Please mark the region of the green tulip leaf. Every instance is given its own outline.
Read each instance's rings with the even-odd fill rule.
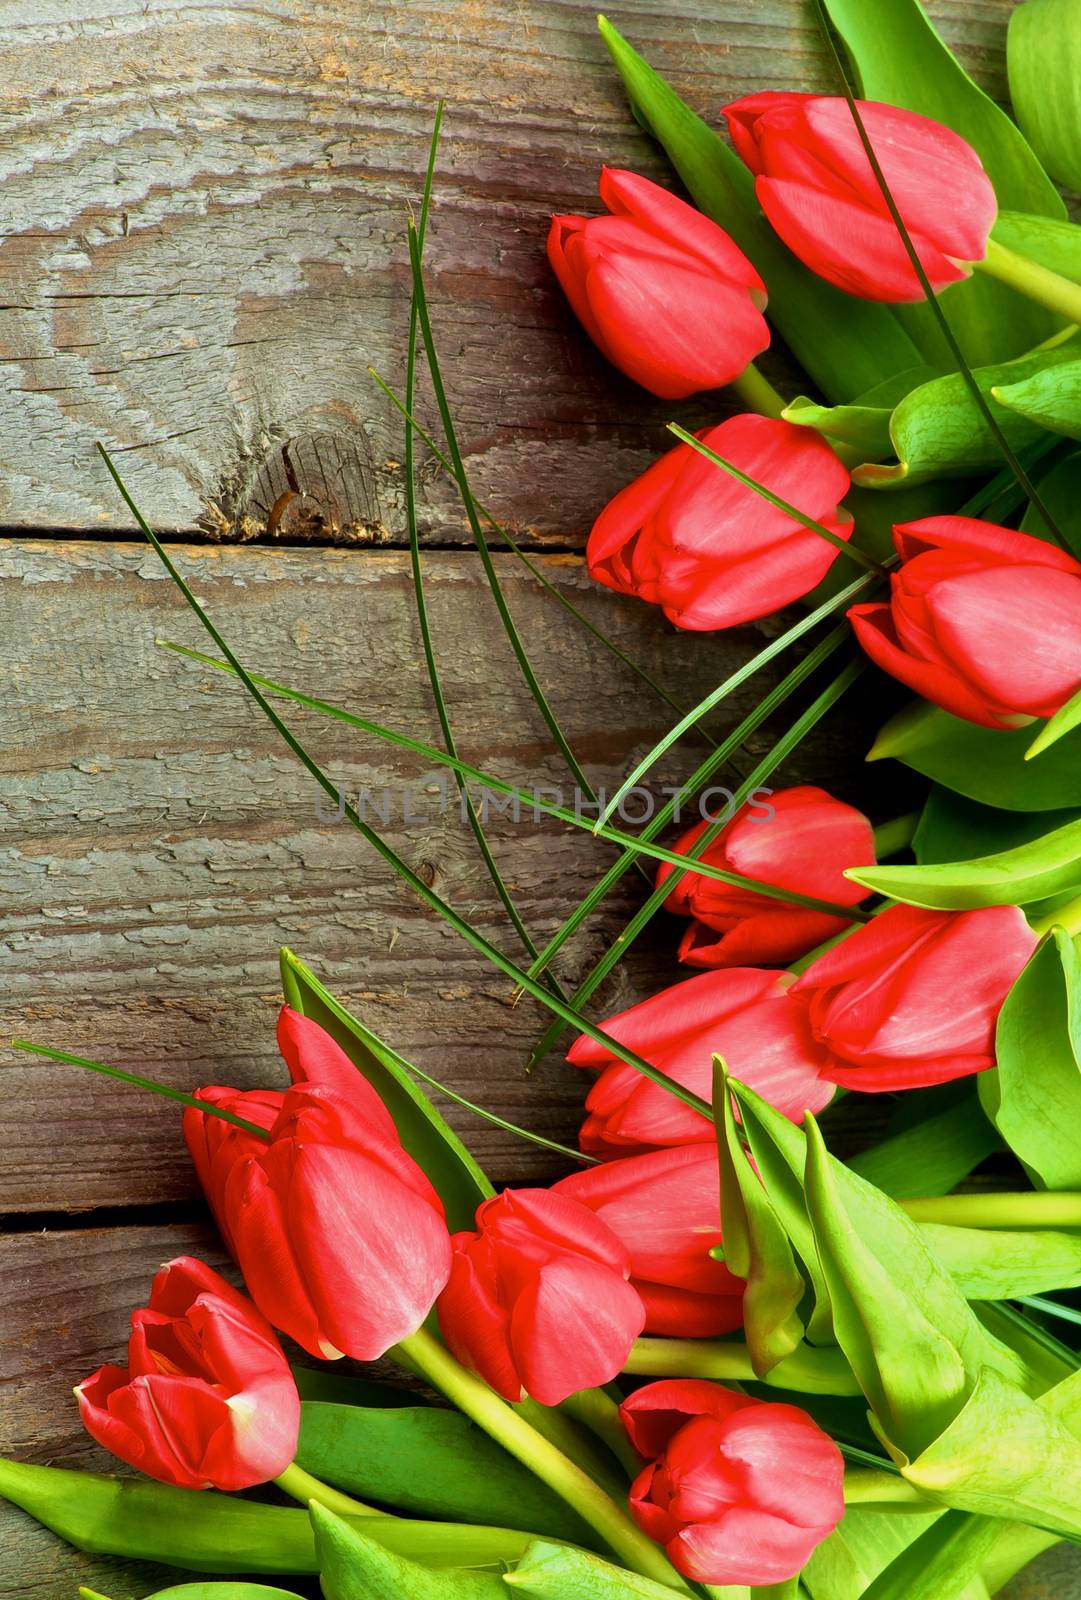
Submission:
[[[744,1152],[720,1060],[715,1057],[715,1117],[719,1131],[720,1192],[726,1264],[736,1276],[746,1279],[743,1307],[745,1336],[755,1372],[760,1378],[801,1345],[805,1329],[797,1311],[807,1291],[788,1237],[761,1182]]]
[[[871,7],[863,0],[825,0],[826,7],[849,52],[863,97],[900,106],[950,126],[976,149],[994,186],[1000,206],[1062,220],[1066,214],[1063,202],[1018,128],[969,77],[938,36],[918,0],[879,0]],[[1048,336],[1056,326],[1054,317],[1001,286],[978,275],[945,291],[943,307],[969,361],[983,363],[1016,356]],[[928,306],[916,305],[900,308],[902,321],[932,360],[939,360],[941,334]]]
[[[1007,37],[1007,56],[1010,96],[1016,118],[1030,145],[1050,175],[1066,187],[1081,191],[1081,143],[1077,134],[1081,124],[1081,3],[1077,0],[1028,0],[1011,12]]]
[[[595,1556],[537,1539],[528,1548],[514,1570],[503,1575],[504,1600],[513,1600],[518,1594],[531,1600],[672,1600],[673,1589],[614,1565]]]
[[[418,1407],[427,1403],[424,1397],[412,1391],[365,1377],[357,1373],[342,1372],[327,1366],[317,1369],[294,1364],[292,1371],[302,1401],[325,1402],[341,1406],[368,1407],[387,1409],[393,1407]]]
[[[806,396],[798,396],[786,406],[782,414],[784,419],[794,424],[814,428],[846,459],[860,463],[877,462],[893,456],[893,449],[889,427],[893,406],[871,405],[855,401],[846,405],[826,406]]]
[[[992,396],[996,402],[1050,432],[1061,434],[1073,439],[1081,439],[1081,359],[1044,369],[1027,378],[993,387]]]
[[[1060,707],[1058,711],[1047,721],[1026,752],[1026,760],[1031,760],[1042,755],[1048,749],[1081,725],[1081,688],[1075,695]]]
[[[867,760],[892,757],[946,787],[977,802],[1017,811],[1046,811],[1077,806],[1081,768],[1081,730],[1075,729],[1035,761],[1026,762],[1025,755],[1032,742],[1032,728],[989,729],[965,721],[920,700],[896,715],[881,731]]]
[[[169,1587],[146,1597],[146,1600],[302,1600],[294,1591],[287,1591],[279,1588],[244,1582],[210,1582],[187,1583]],[[79,1592],[81,1600],[109,1600],[97,1592],[81,1586]]]
[[[214,1573],[313,1573],[318,1571],[310,1522],[306,1510],[264,1504],[212,1491],[187,1491],[145,1479],[101,1475],[0,1459],[0,1494],[78,1549]],[[532,1535],[510,1529],[360,1516],[353,1520],[374,1542],[434,1566],[493,1566],[518,1559]]]
[[[1034,260],[1060,275],[1076,282],[1081,282],[1081,226],[1070,220],[1003,208],[999,213],[991,233],[997,242],[1016,253]]]
[[[886,1138],[872,1148],[849,1159],[847,1164],[858,1174],[893,1199],[947,1194],[1000,1144],[999,1136],[980,1108],[975,1089],[971,1088],[958,1103]]]
[[[449,1569],[434,1571],[358,1531],[357,1527],[315,1503],[309,1506],[321,1587],[326,1600],[505,1600],[506,1592],[499,1574]]]
[[[972,859],[1014,849],[1081,818],[1081,807],[1063,808],[1053,811],[1018,812],[986,805],[957,794],[937,783],[929,794],[913,839],[913,851],[920,866]]]
[[[1058,928],[1040,945],[1013,986],[1000,1011],[996,1037],[997,1068],[979,1076],[979,1089],[983,1107],[1036,1185],[1053,1190],[1081,1188],[1081,958],[1072,939]]]
[[[451,1231],[473,1229],[477,1206],[495,1192],[478,1164],[418,1085],[408,1063],[341,1005],[290,950],[281,950],[282,981],[286,1000],[293,1008],[312,1018],[329,1032],[379,1094],[394,1120],[404,1147],[425,1172],[444,1203]]]
[[[491,1523],[513,1522],[517,1527],[588,1545],[594,1542],[589,1528],[556,1494],[459,1412],[431,1407],[371,1409],[347,1405],[304,1402],[296,1461],[305,1470],[354,1496],[411,1513],[462,1522]]]
[[[924,1239],[967,1300],[1011,1299],[1081,1286],[1081,1235],[1050,1230],[1016,1231],[921,1223],[920,1228]]]
[[[910,392],[893,410],[889,424],[891,450],[898,460],[893,464],[870,462],[855,469],[852,482],[868,488],[887,490],[923,483],[939,477],[963,477],[994,469],[1001,462],[1001,447],[973,399],[965,378],[957,372],[933,379]],[[1072,329],[1055,336],[1048,343],[1018,358],[976,367],[972,374],[1005,438],[1015,451],[1039,441],[1042,425],[999,401],[998,393],[1064,366],[1077,365],[1081,354],[1081,341]]]
[[[1081,451],[1076,451],[1064,458],[1056,460],[1041,474],[1037,471],[1037,486],[1041,500],[1071,553],[1081,560]],[[1030,501],[1020,525],[1022,530],[1052,543],[1056,542],[1040,511]]]
[[[929,1505],[926,1513],[909,1510],[898,1512],[860,1505],[846,1507],[844,1518],[832,1534],[815,1549],[801,1576],[802,1583],[811,1600],[863,1600],[874,1580],[930,1529],[951,1514]],[[978,1599],[985,1600],[986,1590]]]
[[[1081,889],[1081,820],[1074,820],[1035,839],[1001,852],[965,861],[848,869],[845,875],[866,888],[913,906],[940,909],[965,909],[1006,905],[1021,906],[1067,891]]]
[[[982,1565],[996,1545],[1005,1524],[990,1518],[970,1515],[960,1511],[947,1511],[881,1571],[863,1594],[862,1600],[986,1600],[989,1591],[980,1576]]]
[[[604,17],[599,19],[602,37],[622,78],[636,118],[661,144],[696,204],[734,239],[756,266],[770,293],[769,315],[790,350],[826,397],[843,402],[897,373],[921,364],[922,355],[889,306],[849,297],[803,267],[774,234],[756,202],[752,175],[719,135],[697,116]],[[1026,202],[1026,210],[1040,210],[1039,206]]]

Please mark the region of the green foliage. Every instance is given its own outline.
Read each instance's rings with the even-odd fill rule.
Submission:
[[[296,1461],[304,1469],[352,1495],[415,1514],[481,1524],[504,1523],[588,1545],[594,1541],[587,1525],[555,1494],[461,1413],[433,1407],[361,1408],[350,1404],[304,1403]]]
[[[451,1230],[472,1228],[478,1204],[495,1192],[475,1160],[414,1080],[408,1064],[341,1005],[290,950],[281,950],[281,968],[284,993],[289,1004],[327,1030],[379,1094],[395,1122],[404,1146],[426,1173],[445,1204]]]
[[[211,1582],[176,1585],[156,1592],[145,1600],[301,1600],[294,1592],[267,1586],[242,1582]],[[108,1600],[108,1598],[82,1586],[78,1592],[82,1600]]]
[[[1000,1144],[996,1131],[981,1111],[974,1088],[970,1088],[957,1103],[884,1139],[871,1148],[850,1159],[847,1164],[861,1176],[894,1199],[947,1194]]]
[[[612,1565],[596,1556],[557,1545],[545,1540],[535,1540],[527,1549],[514,1570],[505,1574],[503,1579],[505,1600],[512,1600],[519,1594],[533,1600],[671,1600],[673,1590],[644,1577]]]
[[[214,1573],[312,1573],[318,1570],[307,1511],[261,1503],[211,1491],[188,1491],[141,1478],[124,1478],[0,1460],[0,1493],[78,1549]],[[506,1529],[369,1517],[352,1519],[372,1541],[433,1566],[486,1566],[516,1559],[529,1542],[530,1535]]]
[[[867,760],[892,757],[959,794],[987,805],[1015,811],[1046,811],[1076,807],[1081,769],[1081,730],[1074,730],[1038,759],[1026,763],[1025,755],[1032,742],[1032,729],[988,729],[953,716],[920,700],[907,707],[883,727]]]
[[[950,862],[849,869],[844,875],[872,890],[914,906],[944,909],[965,909],[1004,905],[1025,905],[1068,891],[1081,889],[1081,820],[1073,820],[1060,827],[1009,849],[973,859]]]
[[[1081,1189],[1081,959],[1073,939],[1057,928],[1039,947],[1015,983],[1000,1012],[996,1038],[997,1068],[979,1076],[979,1091],[985,1110],[1038,1186],[1051,1189]]]
[[[1075,451],[1052,462],[1037,479],[1040,498],[1071,553],[1081,560],[1081,451]],[[1021,522],[1021,529],[1052,542],[1053,538],[1039,509],[1030,503]]]
[[[787,345],[824,394],[833,401],[845,401],[899,372],[921,364],[921,354],[889,306],[849,298],[803,267],[779,240],[757,207],[752,176],[717,133],[698,118],[606,19],[600,18],[600,32],[622,78],[636,117],[662,145],[698,207],[728,232],[755,264],[770,293],[770,317]]]
[[[991,391],[994,400],[1043,429],[1075,439],[1081,438],[1081,360],[1075,360],[1043,367],[1020,379],[994,386]]]
[[[505,1600],[506,1592],[500,1575],[452,1568],[435,1571],[392,1549],[315,1503],[309,1508],[321,1586],[326,1600]]]
[[[1069,188],[1081,191],[1081,146],[1077,135],[1081,124],[1081,0],[1028,0],[1011,12],[1007,40],[1007,60],[1011,101],[1018,121],[1034,151],[1052,177]]]

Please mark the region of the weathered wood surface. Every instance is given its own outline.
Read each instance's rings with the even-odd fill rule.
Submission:
[[[318,818],[313,790],[230,684],[155,650],[158,634],[200,644],[194,624],[140,545],[115,541],[129,526],[91,446],[104,440],[157,526],[216,539],[391,546],[402,543],[401,427],[366,375],[368,363],[400,383],[408,287],[403,220],[417,198],[436,99],[449,101],[428,260],[433,314],[475,487],[529,543],[575,549],[602,501],[664,445],[668,413],[614,374],[581,337],[552,283],[541,250],[549,211],[592,209],[601,159],[664,177],[663,165],[629,117],[586,7],[575,0],[419,0],[378,8],[344,0],[5,0],[0,6],[0,166],[6,203],[0,250],[0,435],[7,443],[0,497],[0,600],[10,684],[0,704],[0,1028],[157,1074],[170,1083],[281,1081],[272,1040],[278,943],[290,942],[403,1053],[499,1112],[557,1138],[573,1137],[582,1085],[556,1056],[527,1082],[520,1070],[540,1015],[421,911],[346,829]],[[39,1461],[106,1464],[75,1423],[70,1384],[122,1348],[127,1316],[161,1259],[193,1247],[217,1260],[169,1108],[60,1068],[7,1056],[0,1105],[0,1208],[29,1230],[0,1240],[1,1452]],[[436,728],[419,662],[406,562],[392,550],[200,547],[177,553],[246,661],[424,739]],[[613,16],[704,114],[752,87],[812,87],[822,82],[822,57],[802,0],[629,0]],[[560,783],[559,765],[514,673],[473,556],[435,547],[427,563],[434,622],[464,752],[504,776]],[[508,557],[498,563],[527,642],[591,779],[608,787],[670,718],[641,685],[597,652]],[[549,555],[545,572],[685,701],[753,649],[762,629],[706,640],[675,636],[649,611],[592,590],[574,559]],[[608,853],[555,827],[494,820],[493,841],[531,929],[550,934]],[[0,1595],[69,1600],[80,1581],[122,1599],[154,1588],[155,1573],[79,1555],[0,1506]],[[513,949],[465,833],[453,818],[406,824],[396,807],[389,838],[487,932]],[[786,782],[813,777],[882,812],[898,808],[856,763],[877,709],[865,695],[782,771]],[[401,791],[429,768],[304,716],[298,723],[347,788]],[[929,8],[981,84],[1002,95],[1005,0],[938,0]],[[614,1008],[673,976],[671,923],[645,937],[603,995]],[[451,1110],[496,1179],[550,1177],[549,1160]],[[424,465],[422,531],[430,547],[469,542],[460,511],[438,468]],[[565,953],[572,978],[619,929],[637,892],[631,880]],[[1080,1593],[1072,1551],[1016,1597]],[[166,1224],[117,1226],[118,1208],[158,1205]],[[303,491],[267,531],[268,510],[287,488]],[[689,769],[690,748],[657,777],[666,782]],[[714,400],[679,414],[718,416]]]
[[[412,0],[386,8],[344,0],[110,0],[8,0],[0,9],[0,176],[5,200],[0,262],[0,437],[21,442],[0,495],[0,526],[113,531],[130,525],[92,445],[99,438],[114,452],[145,512],[158,527],[247,536],[263,531],[272,500],[287,483],[283,444],[318,501],[291,507],[278,533],[382,542],[402,535],[401,426],[365,371],[368,364],[401,383],[408,270],[403,227],[419,191],[436,101],[449,101],[429,251],[432,309],[476,486],[523,533],[562,544],[580,539],[600,504],[663,443],[663,408],[612,372],[580,335],[552,281],[541,248],[550,211],[596,209],[597,168],[603,159],[661,176],[661,159],[633,123],[594,26],[594,7],[579,0]],[[751,87],[815,87],[825,72],[809,9],[798,0],[629,0],[612,14],[704,116]],[[938,0],[930,8],[981,83],[1002,94],[1005,0]],[[433,540],[462,537],[462,514],[439,473],[426,478],[423,522]]]

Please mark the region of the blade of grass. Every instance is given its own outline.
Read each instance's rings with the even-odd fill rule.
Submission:
[[[95,445],[127,507],[180,593],[241,681],[244,688],[302,766],[331,800],[334,806],[430,909],[435,911],[470,946],[569,1025],[580,1029],[620,1060],[639,1071],[700,1113],[711,1117],[711,1105],[585,1019],[517,965],[475,929],[425,882],[361,817],[276,712],[226,642],[138,508],[104,446],[99,442]]]
[[[1026,1306],[1077,1326],[1081,1326],[1081,1311],[1065,1305],[1044,1296],[1028,1296],[1019,1298],[1019,1304]],[[1075,1356],[1076,1352],[1069,1352]]]
[[[733,796],[733,806],[738,807],[799,744],[806,735],[867,668],[865,660],[858,659],[849,663],[791,726],[766,757],[761,760]],[[642,905],[616,940],[596,963],[571,997],[571,1007],[577,1009],[584,1004],[628,949],[670,894],[674,878],[669,877]],[[562,1030],[562,1023],[553,1023],[538,1042],[527,1063],[527,1071],[538,1064],[553,1046]],[[694,866],[695,850],[707,848],[711,838],[724,825],[721,821],[705,831],[677,871],[697,870]]]
[[[928,278],[880,164],[859,109],[849,75],[835,40],[822,0],[812,0],[817,25],[834,68],[876,181],[924,294],[974,402],[1006,462],[1057,542],[1064,548],[1070,548],[1046,508],[1037,488],[1004,434],[973,374],[950,323]]]
[[[499,522],[483,502],[473,499],[477,512],[545,590],[578,624],[633,673],[660,699],[682,716],[685,708],[637,662],[585,615],[543,572],[515,540],[505,525]],[[453,465],[403,400],[372,366],[367,371],[386,396],[402,415],[450,477],[454,477]],[[699,736],[715,748],[717,741],[704,729],[699,729]],[[739,770],[736,763],[730,759],[728,763]]]
[[[428,677],[445,748],[453,758],[459,753],[446,704],[432,638],[424,583],[417,517],[413,426],[407,420],[404,464],[407,520],[411,568],[418,622]],[[536,959],[537,949],[497,865],[476,809],[461,774],[455,769],[455,779],[464,812],[490,880],[529,959]],[[422,258],[430,206],[435,165],[445,102],[439,100],[431,139],[417,233],[418,260]],[[410,308],[406,380],[407,416],[413,412],[415,396],[418,319],[416,295],[412,295]],[[554,974],[547,973],[545,980],[554,991],[567,998]]]
[[[414,296],[433,389],[459,492],[490,590],[509,642],[531,695],[579,790],[599,810],[597,797],[567,740],[535,673],[512,617],[495,569],[472,494],[443,381],[430,320],[415,227],[410,224],[408,234]]]
[[[133,1087],[138,1088],[215,1117],[265,1139],[269,1138],[268,1130],[223,1108],[201,1100],[191,1094],[103,1063],[24,1040],[15,1039],[10,1042],[13,1049],[85,1069]]]
[[[634,788],[675,742],[701,718],[723,701],[747,680],[799,639],[815,628],[818,623],[834,614],[865,593],[875,580],[869,574],[856,580],[820,605],[766,646],[707,695],[661,738],[642,759],[620,786],[605,815],[597,820],[602,824],[630,790]]]
[[[251,681],[265,690],[452,770],[457,776],[474,781],[507,796],[524,805],[593,835],[594,825],[578,813],[546,799],[536,791],[521,788],[476,767],[458,757],[337,706],[252,672]],[[853,921],[869,921],[869,914],[856,907],[813,898],[703,862],[697,870],[704,876],[743,890]],[[685,856],[620,829],[605,828],[600,836],[632,856],[642,856],[682,868]],[[160,646],[193,661],[236,676],[229,663],[172,641],[158,640]]]

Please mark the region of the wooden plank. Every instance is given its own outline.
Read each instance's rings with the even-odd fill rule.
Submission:
[[[669,179],[663,164],[631,119],[594,27],[593,8],[574,0],[419,0],[387,10],[342,0],[232,0],[113,0],[8,0],[0,49],[0,172],[6,207],[0,254],[0,436],[21,441],[0,496],[0,525],[107,532],[130,524],[92,444],[101,438],[116,455],[147,515],[162,529],[202,529],[216,537],[251,537],[265,531],[268,510],[295,472],[309,496],[287,509],[278,536],[381,543],[402,538],[401,426],[364,371],[371,362],[395,384],[402,380],[408,274],[403,220],[418,194],[435,104],[444,94],[449,108],[430,247],[433,312],[476,486],[528,538],[578,543],[602,503],[662,447],[671,410],[612,373],[575,326],[543,259],[548,213],[596,208],[597,168],[605,160]],[[704,115],[752,88],[811,88],[829,80],[803,0],[627,0],[615,18]],[[931,8],[978,77],[1000,94],[1007,0],[941,0]],[[460,511],[440,472],[425,475],[423,517],[427,536],[445,542],[465,535]],[[717,420],[723,401],[675,408],[684,421]]]
[[[556,1056],[528,1080],[521,1068],[542,1021],[533,1002],[511,1005],[511,986],[427,913],[349,829],[317,815],[315,789],[233,683],[155,648],[156,636],[206,642],[152,554],[136,544],[12,542],[4,551],[0,603],[20,650],[15,693],[0,704],[0,745],[8,823],[1,867],[5,956],[0,1028],[188,1087],[212,1080],[252,1084],[282,1080],[272,1038],[279,944],[295,946],[402,1051],[459,1091],[552,1137],[574,1138],[583,1084]],[[177,558],[247,663],[423,739],[435,726],[418,652],[407,558],[396,553],[220,547],[183,548]],[[191,1195],[193,1185],[171,1106],[71,1069],[6,1053],[0,1208],[29,1211],[159,1202]],[[427,558],[432,618],[463,750],[505,778],[571,789],[509,655],[475,557],[444,551]],[[671,721],[673,712],[606,655],[509,555],[497,558],[511,604],[569,736],[595,785],[608,789]],[[414,792],[431,765],[301,713],[302,731],[353,797],[365,787],[388,816],[388,838],[493,939],[514,948],[459,815],[410,824],[402,810],[438,812],[440,796]],[[575,558],[545,557],[546,574],[640,662],[691,702],[751,653],[775,622],[706,640],[673,632],[654,610],[596,589]],[[490,817],[494,847],[537,938],[549,937],[612,855],[589,835],[524,817]],[[884,713],[878,684],[784,768],[784,782],[813,778],[869,802],[880,769],[854,769],[851,758]],[[600,1004],[612,1011],[680,974],[671,961],[677,926],[663,918],[610,979]],[[640,891],[632,875],[574,943],[559,970],[571,981],[620,929]],[[484,1125],[467,1131],[497,1178],[550,1173],[550,1158]],[[756,679],[730,701],[721,724],[730,726],[764,691]],[[671,784],[698,762],[692,747],[665,764],[657,784]]]

